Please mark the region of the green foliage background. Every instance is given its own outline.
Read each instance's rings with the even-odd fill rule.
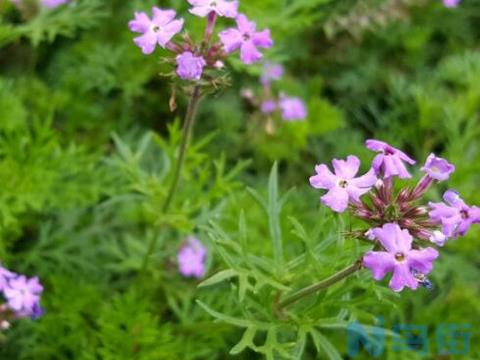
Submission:
[[[366,163],[372,156],[362,147],[365,138],[376,137],[400,146],[421,162],[432,151],[449,158],[458,168],[448,185],[459,190],[469,204],[480,204],[479,180],[480,166],[480,0],[464,0],[458,9],[445,9],[440,1],[376,0],[242,0],[240,9],[261,25],[270,27],[276,44],[265,58],[283,63],[289,73],[277,86],[305,99],[310,113],[305,123],[277,123],[276,132],[269,135],[252,126],[260,117],[240,99],[241,88],[257,88],[261,66],[246,67],[234,58],[229,63],[232,86],[203,102],[182,183],[171,211],[162,216],[161,209],[172,174],[186,99],[178,95],[178,109],[172,113],[168,108],[171,86],[159,73],[165,69],[161,50],[146,58],[135,45],[126,25],[135,10],[147,11],[154,4],[177,9],[187,20],[188,32],[200,37],[203,21],[187,14],[187,1],[119,0],[74,0],[71,5],[21,17],[6,0],[0,1],[0,262],[16,271],[39,276],[46,287],[42,302],[48,313],[38,321],[22,320],[0,336],[0,359],[62,359],[148,360],[165,359],[348,359],[345,324],[356,319],[374,331],[379,316],[390,331],[397,322],[428,325],[430,345],[426,354],[386,349],[381,359],[448,359],[435,344],[435,331],[441,323],[471,323],[473,327],[470,354],[451,358],[480,359],[478,324],[480,317],[480,242],[478,229],[445,247],[431,277],[436,289],[394,294],[384,284],[376,284],[365,271],[290,308],[286,319],[271,312],[275,297],[327,276],[355,260],[367,248],[343,237],[341,232],[355,225],[347,215],[338,217],[318,206],[319,193],[310,188],[307,181],[315,164],[355,153]],[[208,274],[214,277],[201,284],[181,277],[176,270],[175,255],[184,237],[195,233],[209,248]],[[151,238],[159,239],[146,275],[139,272]],[[446,184],[428,194],[429,198],[438,200]],[[283,258],[273,258],[281,241]],[[371,358],[365,351],[358,359]]]

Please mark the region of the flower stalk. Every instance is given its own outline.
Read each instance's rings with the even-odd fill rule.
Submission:
[[[278,305],[278,309],[280,313],[285,307],[289,306],[298,301],[317,292],[328,288],[353,274],[362,268],[362,261],[358,260],[353,264],[343,269],[329,277],[323,280],[305,287],[286,297],[280,301]]]
[[[199,103],[200,103],[201,99],[200,85],[195,85],[191,96],[189,102],[183,125],[182,136],[178,158],[173,179],[165,202],[162,208],[162,212],[165,213],[169,210],[175,193],[176,193],[179,183],[182,170],[185,160],[188,147],[192,134]]]
[[[195,85],[192,92],[188,105],[184,121],[182,132],[182,137],[175,169],[174,176],[165,201],[162,208],[162,213],[164,214],[168,212],[172,203],[174,196],[177,191],[179,184],[183,167],[185,162],[187,152],[189,143],[192,136],[194,125],[199,104],[202,98],[201,93],[200,85]],[[158,236],[153,236],[150,242],[142,264],[140,273],[145,274],[149,260],[155,249],[158,240]]]

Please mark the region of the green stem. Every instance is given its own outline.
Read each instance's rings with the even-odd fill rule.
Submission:
[[[278,310],[281,312],[282,309],[298,301],[303,298],[315,293],[319,291],[327,288],[344,279],[361,269],[362,265],[361,261],[358,261],[353,264],[329,277],[321,281],[308,286],[286,297],[278,303]]]
[[[162,209],[163,214],[167,213],[171,205],[174,196],[177,190],[180,181],[181,173],[184,165],[188,147],[192,133],[197,111],[201,98],[200,86],[196,85],[193,90],[192,94],[189,101],[187,111],[184,120],[181,143],[179,150],[179,156],[177,161],[173,179],[166,199]],[[145,273],[149,260],[155,249],[158,240],[158,236],[153,236],[150,242],[142,264],[141,273]]]
[[[200,92],[200,88],[197,84],[193,90],[193,92],[188,105],[187,112],[185,116],[182,134],[182,138],[179,151],[179,156],[177,161],[173,180],[170,187],[167,197],[162,209],[162,213],[167,213],[171,204],[178,187],[182,169],[184,164],[187,150],[191,136],[199,103],[201,99]]]

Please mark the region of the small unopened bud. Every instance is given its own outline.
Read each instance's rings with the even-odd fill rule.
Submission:
[[[406,218],[415,218],[422,217],[428,214],[429,212],[428,208],[424,206],[420,206],[418,207],[413,207],[405,211],[404,216]]]
[[[400,225],[405,228],[412,228],[412,229],[417,227],[417,225],[413,220],[409,219],[402,218],[399,222]]]
[[[372,202],[376,208],[382,210],[384,209],[386,205],[385,204],[379,197],[374,195],[371,199],[372,199]]]
[[[354,211],[355,216],[359,217],[359,218],[368,220],[371,219],[372,214],[371,212],[367,210],[362,208],[359,208]]]
[[[215,69],[220,70],[224,68],[225,66],[225,65],[222,61],[218,60],[214,63],[214,68],[217,68]]]
[[[250,88],[242,88],[240,92],[241,97],[250,100],[255,98],[255,95],[252,89]]]
[[[421,229],[413,232],[413,235],[418,238],[424,240],[428,240],[429,242],[432,236],[432,232],[429,231],[425,229]]]
[[[433,182],[433,180],[429,175],[425,175],[418,183],[413,191],[411,195],[411,199],[414,200],[420,198],[429,188]]]
[[[436,230],[431,233],[431,237],[428,239],[432,242],[439,246],[444,246],[444,245],[448,238],[444,233],[438,230]]]
[[[364,234],[366,238],[372,241],[374,241],[376,238],[373,232],[373,229],[370,229]]]
[[[401,203],[409,201],[411,194],[411,190],[408,188],[404,188],[399,192],[398,197],[398,202]]]

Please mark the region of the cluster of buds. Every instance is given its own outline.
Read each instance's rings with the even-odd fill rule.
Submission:
[[[243,89],[241,95],[254,108],[259,110],[266,119],[266,123],[265,128],[268,134],[274,132],[273,117],[277,112],[282,119],[289,122],[296,121],[303,121],[307,116],[307,109],[303,100],[298,97],[291,97],[282,92],[276,94],[272,86],[272,83],[281,79],[284,74],[284,68],[279,64],[266,62],[264,66],[263,72],[260,78],[260,83],[262,87],[261,95],[257,96],[251,89]]]
[[[395,291],[401,291],[405,286],[415,290],[420,285],[431,286],[425,275],[431,272],[434,260],[440,255],[436,248],[444,245],[446,241],[465,235],[472,224],[480,222],[480,208],[467,205],[454,190],[448,190],[443,197],[444,202],[420,204],[422,197],[434,183],[447,180],[456,168],[446,160],[431,154],[421,169],[424,175],[415,186],[395,190],[394,178],[411,179],[406,165],[413,165],[417,162],[403,152],[382,141],[368,139],[365,147],[378,153],[374,159],[370,170],[362,176],[356,177],[360,167],[360,160],[351,154],[346,160],[333,160],[334,174],[324,164],[316,165],[316,174],[310,178],[310,184],[315,188],[329,190],[321,199],[322,203],[338,213],[350,210],[353,215],[369,224],[369,228],[352,232],[354,237],[373,243],[373,249],[363,256],[363,265],[371,270],[374,278],[379,281],[389,272],[393,273],[389,286]],[[427,243],[432,247],[421,247]]]
[[[0,307],[0,330],[4,330],[9,328],[12,320],[28,317],[35,319],[39,318],[43,314],[43,310],[40,306],[40,295],[44,290],[37,277],[27,278],[26,276],[17,274],[8,270],[0,265],[0,291],[5,301]]]
[[[184,19],[176,19],[176,11],[169,9],[161,9],[153,6],[151,19],[145,12],[136,12],[134,19],[129,22],[129,27],[131,31],[142,34],[134,39],[134,43],[147,55],[152,54],[157,46],[171,51],[174,55],[170,60],[176,64],[176,75],[183,80],[199,82],[203,77],[211,84],[215,78],[214,72],[224,68],[224,60],[232,53],[239,50],[241,61],[246,64],[251,64],[258,61],[263,57],[258,48],[270,48],[273,44],[269,30],[257,31],[256,24],[248,19],[245,15],[238,12],[238,1],[216,0],[187,0],[192,7],[189,12],[193,15],[205,18],[207,22],[203,38],[200,42],[195,42],[188,34],[184,34],[179,42],[173,40],[174,36],[182,31],[184,24]],[[213,41],[215,31],[215,27],[218,17],[222,17],[234,19],[237,26],[218,32],[219,41]],[[207,69],[211,73],[206,75]]]

